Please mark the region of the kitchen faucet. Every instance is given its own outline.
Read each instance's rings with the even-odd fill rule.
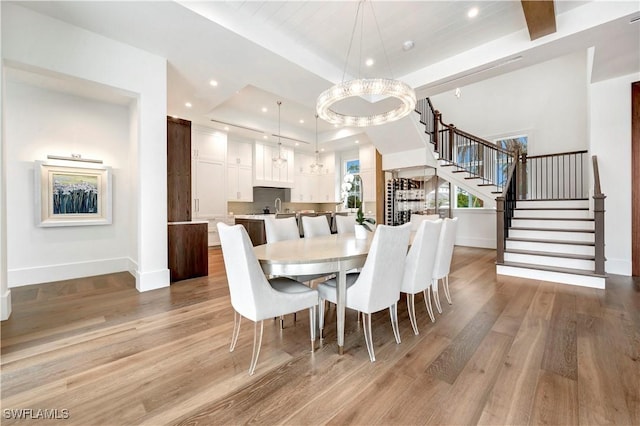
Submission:
[[[274,202],[275,206],[276,214],[281,212],[281,205],[282,203],[280,198],[278,197],[277,197]]]

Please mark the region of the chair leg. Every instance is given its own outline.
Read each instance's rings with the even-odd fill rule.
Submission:
[[[393,330],[395,338],[397,343],[400,344],[401,342],[399,331],[397,315],[397,303],[395,303],[389,307],[389,309],[391,320]]]
[[[363,317],[363,329],[364,333],[365,341],[370,358],[371,362],[375,362],[375,357],[372,338],[371,325],[371,314],[362,313]]]
[[[242,316],[237,312],[234,309],[234,327],[232,335],[232,339],[230,347],[230,352],[233,352],[235,348],[239,334],[240,329],[240,325]]]
[[[407,293],[406,297],[407,299],[407,307],[411,324],[415,335],[418,335],[419,333],[417,326],[416,318],[415,313],[415,296],[416,295]]]
[[[448,274],[444,278],[444,289],[445,295],[449,305],[453,304],[452,303],[449,290]]]
[[[263,332],[263,320],[254,323],[254,337],[253,352],[250,366],[249,371],[249,375],[253,375],[256,367],[260,350]]]
[[[432,284],[433,296],[434,300],[438,313],[442,314],[442,310],[440,302],[438,289],[439,283],[439,278],[432,282],[434,283]]]
[[[284,315],[281,315],[280,318],[280,327],[282,331],[284,328]]]
[[[309,309],[310,321],[309,319],[310,325],[311,346],[311,350],[312,354],[315,350],[316,330],[316,317],[317,305],[315,305],[310,308]]]
[[[432,322],[435,322],[435,319],[431,303],[431,285],[424,290],[424,299],[427,310],[430,318]]]
[[[325,303],[324,299],[319,299],[318,312],[318,317],[319,337],[321,341],[323,339],[324,317]]]

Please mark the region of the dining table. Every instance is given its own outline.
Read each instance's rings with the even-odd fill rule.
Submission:
[[[347,271],[364,266],[374,234],[368,231],[366,239],[357,239],[354,233],[334,234],[309,238],[304,238],[268,243],[254,247],[254,252],[265,274],[279,276],[298,276],[324,274],[328,275],[337,274],[337,304],[336,308],[337,322],[337,341],[339,354],[344,354],[344,335],[346,292],[346,279]]]

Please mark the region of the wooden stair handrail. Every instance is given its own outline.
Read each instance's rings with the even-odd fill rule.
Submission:
[[[594,195],[602,195],[600,181],[598,164],[596,155],[593,155],[592,157],[594,176]]]

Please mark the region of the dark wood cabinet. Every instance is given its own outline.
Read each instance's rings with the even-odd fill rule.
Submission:
[[[259,245],[266,244],[266,234],[264,224],[264,220],[250,219],[245,219],[235,218],[235,224],[240,224],[244,226],[252,242],[253,246]]]
[[[202,276],[208,275],[208,248],[207,241],[208,223],[192,223],[184,224],[180,224],[169,224],[168,229],[168,260],[170,272],[170,278],[171,282]]]
[[[191,122],[186,120],[171,117],[167,117],[167,198],[168,238],[168,262],[171,282],[208,275],[208,223],[189,223],[192,218],[191,207],[192,203],[191,160]]]
[[[191,206],[191,122],[186,120],[171,117],[167,117],[167,180],[168,222],[190,221],[192,219]]]

